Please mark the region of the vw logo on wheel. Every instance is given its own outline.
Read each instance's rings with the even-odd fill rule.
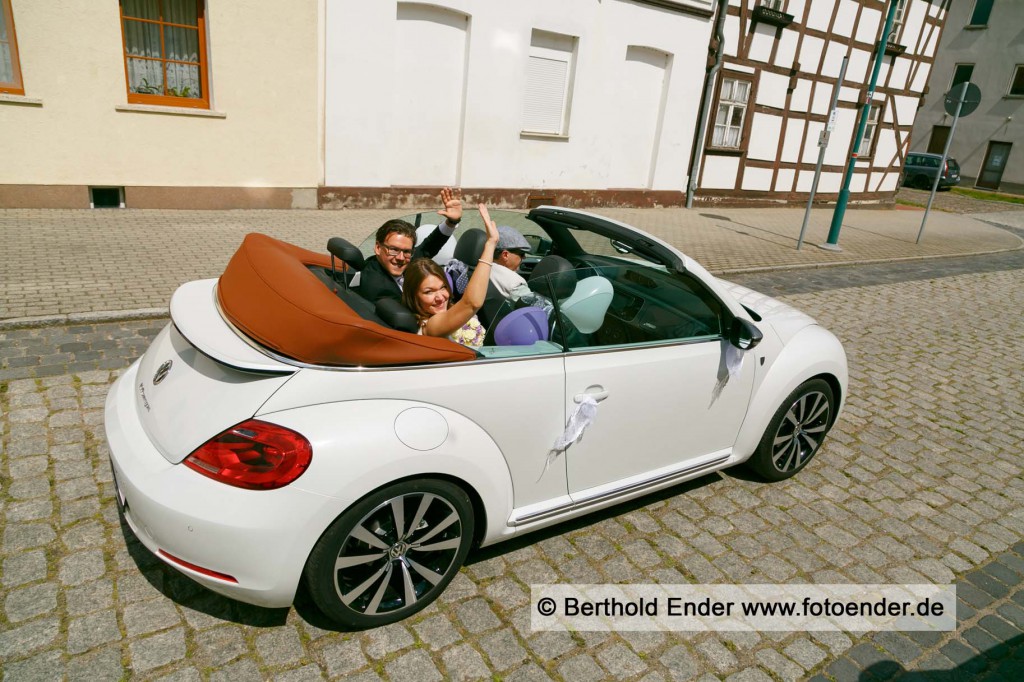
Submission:
[[[153,380],[153,384],[156,385],[163,381],[171,369],[173,363],[172,359],[162,363],[154,375]]]

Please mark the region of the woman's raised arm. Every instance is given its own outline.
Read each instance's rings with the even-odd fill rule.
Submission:
[[[487,239],[477,265],[460,300],[448,309],[431,317],[424,327],[424,334],[431,336],[448,336],[464,325],[482,306],[486,297],[495,246],[498,240],[498,233],[496,224],[490,217],[485,205],[479,203],[478,207],[486,230]]]

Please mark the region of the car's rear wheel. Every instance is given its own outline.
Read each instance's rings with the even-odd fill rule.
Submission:
[[[456,574],[466,558],[473,538],[474,522],[472,504],[466,492],[456,485],[441,479],[399,482],[372,493],[346,511],[329,527],[312,551],[306,565],[305,576],[313,600],[325,614],[342,625],[354,628],[376,627],[403,619],[425,608],[441,593]]]
[[[834,395],[828,383],[821,379],[813,379],[796,388],[780,406],[773,417],[755,452],[748,461],[749,467],[767,480],[778,481],[791,477],[807,465],[817,452],[833,422],[834,410]]]

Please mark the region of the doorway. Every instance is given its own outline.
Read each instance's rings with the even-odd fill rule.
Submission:
[[[932,130],[927,150],[928,153],[937,154],[941,154],[945,151],[945,147],[950,131],[950,126],[935,125]]]
[[[975,186],[988,189],[997,190],[1000,184],[1002,175],[1004,171],[1012,143],[992,141],[989,145],[981,172]]]

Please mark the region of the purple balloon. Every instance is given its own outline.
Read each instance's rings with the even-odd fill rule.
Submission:
[[[503,346],[508,345],[532,345],[538,341],[546,341],[548,337],[548,319],[544,310],[537,307],[524,307],[510,313],[499,321],[494,333],[495,344]]]

